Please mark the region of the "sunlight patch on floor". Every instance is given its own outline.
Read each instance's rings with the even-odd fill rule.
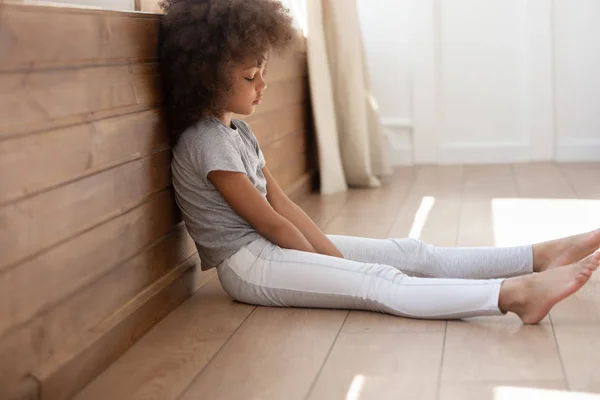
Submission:
[[[360,395],[364,385],[365,377],[362,375],[356,375],[353,380],[347,393],[346,398],[345,400],[358,400],[360,399]]]
[[[410,238],[418,239],[420,236],[424,227],[430,212],[435,202],[435,198],[428,196],[423,197],[423,198],[418,210],[417,210],[409,235]]]
[[[562,391],[561,390],[539,389],[533,388],[513,387],[502,386],[494,388],[494,400],[600,400],[600,395],[587,393]]]
[[[558,238],[600,228],[600,200],[564,199],[510,199],[492,199],[492,206],[493,228],[496,246],[510,246],[534,243]]]

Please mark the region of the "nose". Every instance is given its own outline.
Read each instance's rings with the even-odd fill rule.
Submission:
[[[267,86],[266,82],[262,76],[261,77],[258,83],[257,91],[262,92],[266,90]]]

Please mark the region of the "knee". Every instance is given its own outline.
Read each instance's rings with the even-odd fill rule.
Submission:
[[[399,246],[405,248],[414,254],[424,255],[428,255],[434,252],[435,248],[434,246],[427,243],[419,239],[411,238],[407,238],[405,239],[393,239]]]

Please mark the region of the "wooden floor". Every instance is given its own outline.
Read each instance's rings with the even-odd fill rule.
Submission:
[[[263,308],[233,302],[223,291],[215,276],[190,299],[168,316],[109,369],[81,392],[77,399],[155,399],[159,400],[182,399],[328,399],[359,400],[372,399],[532,399],[537,398],[572,399],[566,391],[591,393],[581,399],[600,399],[600,273],[581,291],[557,306],[539,326],[523,326],[515,316],[475,318],[463,321],[419,321],[356,311]],[[312,195],[297,201],[326,233],[376,237],[416,237],[439,246],[500,246],[530,243],[600,227],[600,164],[522,164],[516,165],[419,167],[398,168],[392,182],[377,190],[353,190],[346,194],[326,197]]]

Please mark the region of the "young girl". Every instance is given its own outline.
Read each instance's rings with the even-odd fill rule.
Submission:
[[[361,309],[388,313],[405,317],[432,319],[449,319],[514,312],[526,323],[539,323],[557,302],[574,293],[586,283],[600,263],[600,254],[591,254],[600,247],[600,230],[550,242],[511,248],[438,248],[413,239],[376,239],[324,235],[302,210],[285,195],[270,173],[253,132],[245,122],[232,118],[233,114],[251,115],[266,93],[265,72],[270,52],[284,48],[294,35],[290,16],[278,0],[167,0],[163,5],[166,12],[162,24],[160,46],[160,64],[164,87],[167,118],[174,141],[172,175],[176,198],[189,232],[196,244],[204,270],[216,267],[224,290],[238,301],[267,306]]]

